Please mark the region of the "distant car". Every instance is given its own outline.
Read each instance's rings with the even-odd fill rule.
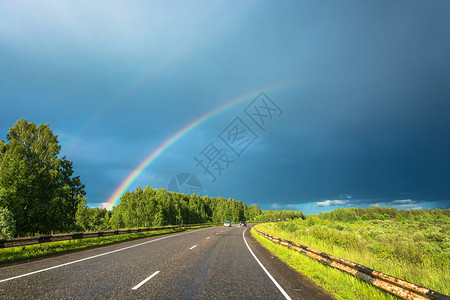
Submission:
[[[240,226],[247,226],[247,225],[246,221],[241,221],[240,224]]]
[[[224,226],[229,227],[231,227],[231,221],[225,221],[224,224]]]

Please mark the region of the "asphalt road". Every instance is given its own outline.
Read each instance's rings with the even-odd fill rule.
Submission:
[[[299,274],[277,259],[255,241],[246,227],[232,226],[234,227],[216,227],[154,237],[103,247],[6,267],[0,269],[0,299],[333,299],[333,297],[304,276]]]

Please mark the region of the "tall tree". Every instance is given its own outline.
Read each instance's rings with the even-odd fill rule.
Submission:
[[[53,231],[67,231],[74,225],[77,206],[85,194],[84,188],[78,176],[73,176],[72,163],[64,158],[57,158],[61,148],[58,143],[57,135],[54,135],[48,124],[36,126],[37,125],[20,118],[7,134],[6,141],[0,141],[0,206],[5,207],[11,212],[16,222],[16,229],[18,234],[47,233]]]

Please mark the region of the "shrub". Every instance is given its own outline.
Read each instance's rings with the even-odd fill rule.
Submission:
[[[306,223],[308,227],[314,226],[316,222],[317,219],[314,217],[309,217],[306,219]]]
[[[400,222],[405,221],[405,218],[400,214],[398,214],[395,218],[396,221]]]
[[[342,208],[338,208],[330,212],[330,220],[341,221],[345,221],[343,222],[349,221],[353,221],[357,220],[357,216],[355,212],[352,210]]]
[[[373,219],[376,220],[384,220],[383,216],[377,213],[373,213]]]
[[[342,231],[345,227],[343,225],[339,224],[335,225],[335,228],[338,230]]]
[[[294,222],[290,221],[292,222],[282,222],[277,224],[279,228],[280,229],[287,232],[294,232],[298,229]]]
[[[15,236],[16,232],[16,223],[12,214],[7,208],[4,208],[0,207],[0,238],[12,238]]]

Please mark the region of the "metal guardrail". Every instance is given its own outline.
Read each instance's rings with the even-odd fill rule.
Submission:
[[[190,227],[210,225],[219,225],[215,223],[205,223],[203,224],[194,224],[171,226],[148,228],[127,229],[95,232],[75,233],[63,234],[47,235],[31,237],[16,238],[10,239],[0,239],[0,248],[5,248],[38,244],[50,242],[59,241],[88,238],[101,237],[134,233],[153,231],[186,227]]]
[[[341,258],[321,252],[300,244],[282,238],[276,237],[260,231],[253,227],[254,230],[260,235],[274,242],[288,247],[305,254],[325,264],[339,269],[358,277],[363,280],[395,295],[404,299],[419,300],[425,299],[450,300],[449,296],[437,292],[420,286],[410,282],[391,276],[369,268]]]

